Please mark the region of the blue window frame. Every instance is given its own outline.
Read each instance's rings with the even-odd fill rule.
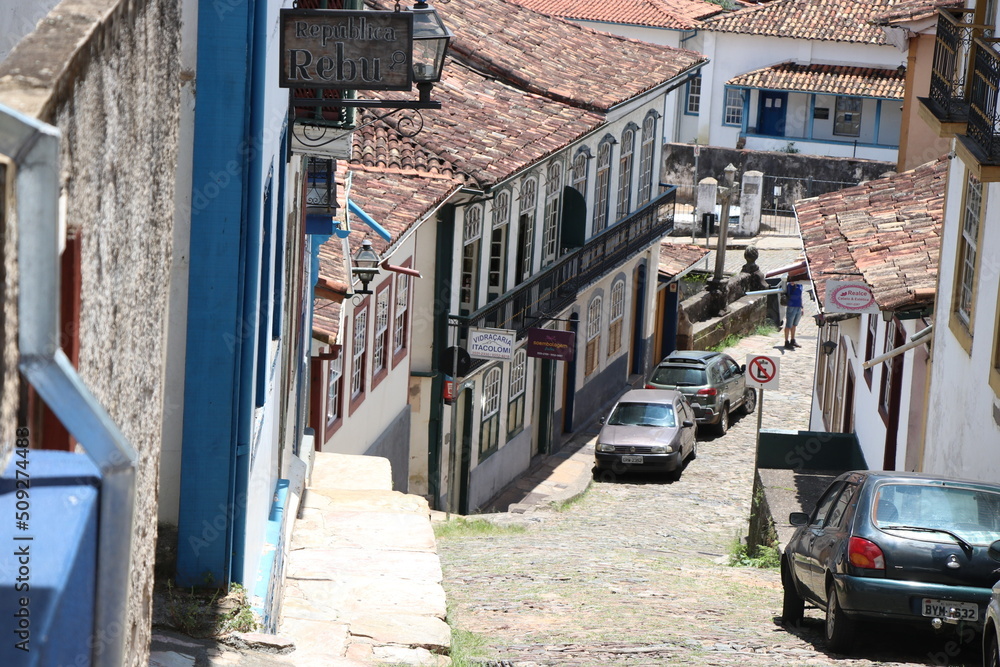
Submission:
[[[699,75],[689,80],[687,84],[686,93],[685,115],[699,115],[700,111],[700,101],[701,95],[702,77]]]
[[[725,90],[725,101],[723,109],[723,125],[732,126],[738,126],[742,127],[744,114],[744,89],[728,87]]]

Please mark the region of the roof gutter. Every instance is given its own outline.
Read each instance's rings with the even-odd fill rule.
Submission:
[[[93,642],[91,663],[100,667],[115,667],[125,663],[126,618],[131,570],[135,496],[136,452],[83,381],[59,345],[58,311],[59,303],[59,243],[60,130],[0,104],[0,152],[10,157],[16,166],[18,283],[18,332],[19,368],[33,388],[82,447],[101,473],[95,612],[95,629],[103,632],[103,640]]]
[[[862,362],[862,368],[867,370],[872,367],[882,363],[922,344],[929,342],[933,337],[933,323],[918,332],[910,336],[910,341],[898,347],[868,361]]]

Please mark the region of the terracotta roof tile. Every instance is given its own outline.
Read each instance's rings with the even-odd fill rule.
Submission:
[[[902,0],[887,10],[874,16],[872,20],[879,25],[886,25],[929,18],[937,14],[939,8],[960,8],[964,6],[964,0]]]
[[[668,278],[672,278],[690,267],[710,252],[707,248],[692,244],[679,244],[667,242],[661,242],[659,253],[658,271],[661,276]]]
[[[710,31],[828,41],[836,41],[873,44],[886,44],[885,35],[881,28],[872,23],[872,19],[897,4],[897,0],[773,0],[769,2],[710,18],[703,22],[702,29]]]
[[[825,300],[825,279],[863,280],[870,286],[880,309],[888,310],[925,305],[933,302],[936,285],[948,160],[942,158],[905,172],[836,192],[797,202],[795,207],[807,260],[820,302]]]
[[[903,99],[905,74],[893,69],[882,69],[821,64],[810,64],[806,65],[787,62],[746,73],[729,80],[726,85],[752,88],[871,97],[885,99]]]
[[[455,35],[450,47],[451,51],[469,64],[524,90],[587,109],[603,111],[658,86],[707,61],[704,56],[693,51],[656,45],[599,32],[504,1],[451,0],[436,7],[442,19]],[[382,0],[370,0],[380,9],[390,9],[393,3]]]
[[[523,91],[469,69],[449,59],[442,81],[434,87],[433,98],[442,102],[442,110],[422,111],[424,122],[421,132],[412,140],[399,137],[395,130],[383,131],[374,124],[355,132],[353,162],[373,170],[386,167],[422,171],[432,166],[440,176],[453,174],[479,187],[492,185],[546,158],[604,123],[604,115],[571,106]],[[383,121],[395,128],[403,116],[393,115]],[[405,99],[407,94],[384,92],[379,97]]]
[[[723,10],[720,6],[703,0],[621,0],[614,2],[603,0],[514,0],[517,4],[547,15],[568,19],[682,30],[688,30],[697,28],[701,19],[717,14]]]

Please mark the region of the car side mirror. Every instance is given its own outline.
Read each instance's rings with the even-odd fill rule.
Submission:
[[[598,420],[599,425],[604,425],[606,420],[606,418],[602,416]]]
[[[743,363],[740,367],[740,373],[745,373],[746,371],[746,365],[744,364]]]
[[[692,421],[688,420],[686,420],[682,422],[682,427],[688,428],[689,427],[694,427],[695,425]]]
[[[793,526],[801,526],[808,525],[809,521],[809,514],[802,512],[793,512],[789,514],[789,523]]]
[[[1000,540],[997,540],[990,545],[988,549],[988,553],[989,557],[996,561],[1000,561]]]

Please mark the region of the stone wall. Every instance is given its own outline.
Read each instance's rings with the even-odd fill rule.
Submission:
[[[61,156],[67,227],[81,239],[80,376],[138,452],[135,527],[129,611],[124,623],[126,665],[148,665],[161,425],[163,420],[163,388],[168,279],[174,211],[174,193],[179,115],[179,3],[167,0],[63,0],[0,66],[0,99],[21,112],[57,126],[62,133]]]
[[[737,169],[737,175],[755,169],[768,177],[811,178],[817,181],[857,183],[878,178],[889,172],[895,171],[895,164],[890,162],[775,152],[742,150],[700,145],[696,174],[695,169],[694,144],[665,144],[661,167],[661,182],[692,187],[706,177],[720,178],[726,165],[733,164]],[[802,192],[788,192],[789,204],[796,199],[811,194]],[[685,201],[678,198],[679,203],[694,203]]]
[[[18,320],[17,287],[18,278],[16,257],[17,239],[17,228],[12,218],[13,194],[12,171],[0,157],[0,242],[3,254],[0,269],[0,317],[2,321],[0,351],[3,360],[0,366],[0,470],[6,470],[15,446],[15,431],[17,427],[17,413],[19,398],[19,383],[17,343]]]

